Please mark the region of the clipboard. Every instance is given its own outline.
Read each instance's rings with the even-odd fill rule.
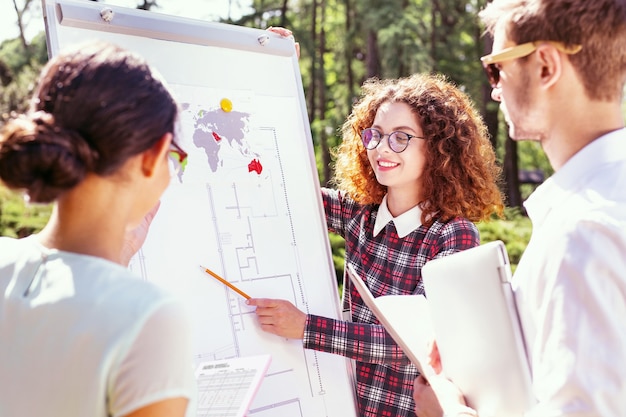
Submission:
[[[222,417],[226,416],[243,417],[247,415],[249,408],[265,377],[271,362],[271,356],[268,354],[254,356],[238,357],[219,360],[201,362],[197,367],[195,375],[198,386],[198,395],[197,414],[206,417]]]
[[[420,373],[426,376],[433,372],[431,366],[425,366],[421,364],[428,364],[428,357],[430,353],[430,344],[434,338],[426,298],[422,295],[387,295],[374,297],[366,284],[356,271],[352,264],[346,262],[346,273],[366,304],[411,361],[418,369]]]
[[[441,357],[443,372],[462,390],[468,404],[482,417],[508,417],[523,416],[535,403],[531,385],[530,369],[527,358],[522,330],[518,315],[513,291],[510,284],[511,272],[506,246],[500,241],[494,241],[483,245],[427,262],[422,269],[422,277],[435,336]]]

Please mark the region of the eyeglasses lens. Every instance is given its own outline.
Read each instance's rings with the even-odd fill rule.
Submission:
[[[486,65],[485,64],[484,68],[490,84],[492,88],[496,88],[497,84],[499,83],[500,75],[498,66],[494,63],[491,63]]]
[[[169,156],[175,160],[179,162],[179,164],[182,164],[186,158],[186,155],[181,154],[178,150],[172,150],[169,152]]]
[[[376,148],[380,142],[381,138],[381,133],[374,129],[366,129],[362,131],[361,137],[363,144],[366,149],[371,150]]]
[[[172,141],[171,144],[170,144],[172,148],[169,153],[171,157],[178,160],[178,162],[182,165],[185,161],[186,160],[188,155],[176,142]]]
[[[399,153],[403,151],[407,148],[410,138],[408,134],[398,131],[385,135],[381,134],[377,129],[364,129],[361,136],[363,144],[367,150],[374,150],[380,143],[385,136],[387,136],[389,146],[393,152]]]
[[[169,152],[170,162],[170,174],[177,175],[180,170],[185,168],[187,160],[188,154],[174,142],[172,140],[171,144],[171,148]]]
[[[402,132],[393,132],[388,136],[389,145],[392,150],[397,153],[404,151],[407,147],[409,142],[410,137],[406,133]]]

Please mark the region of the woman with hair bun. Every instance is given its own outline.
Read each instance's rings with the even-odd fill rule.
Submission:
[[[9,188],[24,191],[31,203],[54,203],[52,215],[41,232],[23,239],[0,237],[0,416],[184,416],[196,389],[192,371],[191,334],[184,309],[178,300],[151,284],[136,278],[125,266],[136,247],[128,246],[128,234],[138,229],[139,244],[170,177],[168,159],[173,151],[182,163],[186,155],[173,139],[178,113],[177,104],[162,81],[142,58],[118,47],[98,41],[54,57],[43,69],[28,113],[7,123],[0,138],[0,180]]]

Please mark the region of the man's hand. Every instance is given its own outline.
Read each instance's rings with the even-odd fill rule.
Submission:
[[[414,381],[414,392],[413,396],[416,406],[416,414],[421,417],[441,417],[445,411],[447,415],[464,416],[477,416],[476,412],[467,406],[463,395],[456,385],[445,376],[442,372],[442,368],[441,359],[436,342],[433,342],[432,348],[429,357],[430,361],[425,370],[428,379],[421,375]]]
[[[420,417],[439,417],[443,416],[443,411],[439,402],[437,396],[427,380],[420,374],[414,383],[414,391],[413,396],[415,403],[415,413]]]

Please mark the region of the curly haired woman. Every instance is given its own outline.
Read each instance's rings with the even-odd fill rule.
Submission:
[[[420,270],[427,261],[480,245],[479,232],[473,222],[489,219],[493,214],[502,215],[503,204],[498,185],[500,171],[483,122],[467,96],[441,76],[417,74],[410,77],[392,80],[369,79],[363,86],[363,93],[343,127],[343,141],[336,153],[335,182],[338,188],[322,190],[328,229],[344,237],[346,246],[346,259],[366,281],[374,296],[424,293]],[[419,373],[363,302],[356,288],[344,287],[344,304],[349,303],[352,321],[344,321],[303,313],[287,300],[251,299],[248,304],[256,306],[259,323],[264,330],[285,337],[302,339],[305,348],[342,355],[355,360],[359,414],[368,417],[414,416],[413,383]],[[407,317],[407,320],[420,320],[420,317]]]

